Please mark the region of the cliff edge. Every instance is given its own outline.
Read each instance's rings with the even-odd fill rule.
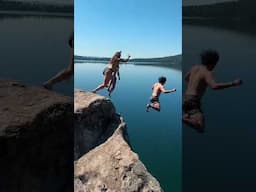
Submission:
[[[157,192],[162,192],[159,182],[148,172],[136,153],[132,151],[128,143],[126,131],[126,125],[121,116],[117,114],[114,106],[110,100],[98,95],[80,90],[75,90],[75,103],[74,110],[76,122],[75,123],[75,136],[76,160],[74,164],[74,182],[75,192]]]
[[[0,191],[33,191],[42,192],[47,191],[51,192],[62,191],[69,192],[73,190],[73,145],[74,141],[73,136],[73,100],[69,97],[63,96],[54,92],[46,90],[41,87],[29,86],[16,81],[4,80],[0,80],[0,171]]]

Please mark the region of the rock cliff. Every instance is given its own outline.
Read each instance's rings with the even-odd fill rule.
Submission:
[[[75,104],[74,109],[76,122],[75,123],[75,136],[76,160],[74,166],[74,182],[75,192],[158,192],[162,192],[160,185],[156,179],[149,173],[143,164],[139,159],[137,154],[132,151],[127,141],[126,126],[121,116],[117,114],[113,105],[110,100],[92,93],[87,92],[80,90],[75,90]]]
[[[32,191],[41,192],[48,191],[52,192],[61,191],[65,191],[69,192],[73,191],[73,109],[73,103],[72,99],[47,90],[39,87],[27,86],[21,83],[14,81],[5,81],[1,80],[0,83],[0,170],[0,191],[8,191],[12,192],[23,191]]]
[[[128,143],[125,124],[122,118],[117,113],[111,101],[98,95],[79,90],[75,90],[74,105],[72,99],[47,90],[39,87],[28,86],[16,81],[6,81],[0,80],[0,182],[0,191],[6,191],[15,192],[19,191],[54,192],[72,192],[74,186],[76,192],[96,192],[100,191],[115,192],[160,192],[161,188],[157,180],[149,174],[145,167],[139,159],[136,153],[132,151]],[[75,163],[74,160],[74,147],[75,149]]]

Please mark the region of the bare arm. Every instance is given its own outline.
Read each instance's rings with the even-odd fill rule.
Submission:
[[[46,82],[44,83],[44,87],[47,88],[51,89],[52,85],[53,85],[61,81],[66,80],[73,76],[74,72],[74,58],[73,49],[71,49],[71,58],[69,66],[63,70],[58,73],[53,77]]]
[[[128,59],[121,59],[118,61],[123,62],[128,62],[131,56],[129,54],[127,58]]]
[[[231,82],[219,83],[218,83],[214,80],[213,75],[210,71],[205,77],[205,79],[207,83],[209,86],[210,87],[215,90],[219,90],[231,87],[240,85],[243,82],[240,80],[235,80]]]
[[[162,93],[169,93],[177,91],[175,90],[177,89],[173,89],[167,90],[162,86],[161,85],[160,89]]]

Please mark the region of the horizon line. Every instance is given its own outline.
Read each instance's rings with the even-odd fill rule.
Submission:
[[[178,53],[180,54],[177,54],[165,56],[150,57],[141,57],[131,58],[134,59],[153,59],[158,58],[171,57],[178,56],[182,55],[182,53]],[[102,56],[92,56],[78,55],[73,55],[75,56],[88,57],[103,58],[110,58],[112,57]]]

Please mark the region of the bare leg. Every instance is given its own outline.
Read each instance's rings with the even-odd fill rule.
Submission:
[[[112,76],[108,84],[108,90],[107,88],[108,92],[110,92],[113,82],[113,76],[114,78],[113,74],[111,74]]]
[[[150,104],[147,104],[146,107],[146,112],[149,112],[150,106]]]
[[[103,87],[108,87],[112,77],[111,72],[112,71],[108,71],[108,73],[107,71],[104,77],[104,82],[94,89],[92,92],[95,93],[101,89],[105,88]]]
[[[147,104],[146,109],[147,113],[148,112],[150,108],[151,108],[159,112],[160,112],[160,104],[157,102],[149,104]]]
[[[111,97],[111,93],[112,93],[116,86],[116,76],[113,76],[113,79],[111,81],[111,87],[110,85],[108,92],[109,90],[109,97]]]
[[[108,84],[108,91],[110,91],[113,83],[113,79],[115,74],[113,72],[111,75],[111,78]]]
[[[94,93],[95,93],[101,89],[103,89],[103,88],[108,86],[106,85],[103,83],[101,84],[92,91]]]
[[[74,62],[73,47],[70,52],[71,56],[70,64],[69,64],[68,68],[67,68],[62,71],[58,73],[53,77],[44,83],[43,86],[47,89],[51,89],[53,85],[64,80],[66,80],[72,77],[74,73]]]
[[[70,78],[73,74],[73,71],[70,69],[66,69],[62,71],[57,74],[52,78],[43,84],[44,87],[48,89],[51,89],[53,85],[64,80],[66,80]]]
[[[108,87],[107,91],[109,92],[112,86],[112,80],[110,80],[108,86],[106,87]]]
[[[191,115],[189,116],[188,114],[184,114],[182,119],[184,123],[188,124],[190,126],[195,129],[199,132],[204,132],[204,122],[203,115],[198,113],[199,114]]]

